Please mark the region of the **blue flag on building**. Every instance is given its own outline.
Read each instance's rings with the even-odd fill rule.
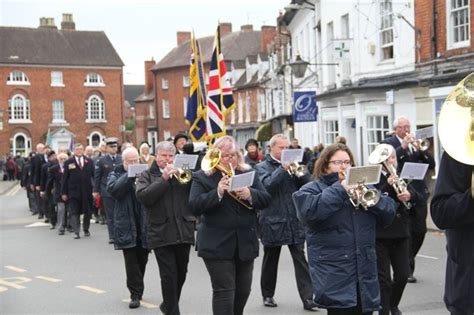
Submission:
[[[190,67],[190,82],[189,97],[187,105],[186,118],[185,116],[186,122],[189,126],[189,134],[193,142],[201,141],[205,141],[206,133],[206,85],[204,79],[204,73],[199,44],[193,32],[191,42],[191,47],[192,51]]]
[[[293,96],[294,98],[293,120],[296,124],[296,122],[313,122],[317,121],[318,110],[316,102],[316,91],[302,91],[300,92],[294,92]]]

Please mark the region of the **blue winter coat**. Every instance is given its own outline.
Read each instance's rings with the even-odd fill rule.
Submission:
[[[315,297],[315,302],[322,308],[348,308],[357,306],[357,288],[359,288],[360,299],[363,312],[378,311],[380,303],[379,282],[378,284],[375,245],[376,222],[385,226],[391,223],[395,214],[395,203],[390,197],[382,195],[378,204],[366,211],[361,208],[357,209],[351,204],[346,191],[338,180],[338,174],[334,173],[307,184],[292,195],[295,203],[299,219],[307,226],[307,233],[308,259]]]
[[[108,176],[107,189],[109,195],[115,200],[115,204],[113,213],[114,217],[114,245],[115,249],[133,248],[139,246],[144,248],[148,248],[146,225],[146,216],[144,207],[137,200],[135,192],[135,177],[128,177],[127,171],[125,171],[122,165],[118,165]]]
[[[295,206],[292,200],[292,194],[309,181],[309,173],[300,178],[290,175],[286,170],[282,168],[280,163],[267,154],[264,161],[256,165],[255,169],[261,181],[265,188],[272,197],[270,205],[260,212],[259,223],[261,241],[264,246],[276,246],[302,244],[305,240],[305,233],[304,228],[297,218]]]

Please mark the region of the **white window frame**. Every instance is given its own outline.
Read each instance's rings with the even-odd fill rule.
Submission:
[[[149,113],[148,118],[151,119],[155,119],[156,117],[156,112],[154,104],[152,103],[153,104],[149,104]]]
[[[184,116],[182,117],[186,117],[187,113],[187,105],[189,100],[189,96],[183,96],[183,110]]]
[[[28,156],[31,151],[31,138],[29,137],[25,134],[21,132],[19,132],[15,134],[12,139],[12,152],[13,156],[16,156],[18,149],[16,146],[16,139],[20,136],[22,136],[24,138],[25,142],[24,153],[24,157]]]
[[[24,72],[17,70],[15,70],[11,72],[7,78],[7,85],[28,85],[29,87],[30,83],[29,80],[27,76]]]
[[[163,130],[164,141],[165,140],[166,140],[171,137],[171,134],[169,130]]]
[[[380,62],[394,60],[394,45],[393,8],[393,4],[392,0],[380,0],[379,5],[380,27],[379,35],[380,47]],[[385,57],[385,51],[391,48],[391,57]],[[389,40],[391,36],[391,41]]]
[[[51,71],[51,86],[54,87],[63,87],[65,86],[63,80],[63,72],[61,71]]]
[[[189,87],[190,85],[190,77],[189,75],[185,76],[187,75],[183,76],[183,87]]]
[[[161,86],[162,90],[168,90],[169,86],[169,81],[167,79],[163,78],[161,80]]]
[[[101,145],[100,144],[103,140],[103,136],[100,132],[96,131],[94,131],[90,133],[88,137],[88,145],[93,146],[91,147],[97,148]],[[98,136],[99,137],[99,141],[97,145],[94,145],[93,142],[93,138],[94,136]]]
[[[324,145],[326,146],[335,143],[335,139],[339,134],[339,123],[337,119],[329,119],[323,121],[323,129]]]
[[[169,119],[170,117],[170,109],[169,100],[167,99],[162,99],[162,118],[165,119]]]
[[[389,116],[381,114],[375,115],[366,115],[366,123],[367,145],[367,152],[372,152],[375,148],[385,137],[386,133],[390,131]],[[386,125],[384,127],[384,120]]]
[[[92,94],[86,101],[86,123],[95,123],[100,122],[98,123],[106,122],[105,111],[105,102],[100,96],[96,94]],[[91,102],[94,98],[98,99],[98,105],[97,112],[98,110],[97,116],[91,107]]]
[[[105,86],[105,83],[102,77],[97,73],[88,73],[86,77],[84,82],[84,86],[93,87],[101,87]]]
[[[52,123],[65,123],[64,102],[63,100],[53,100],[52,105]]]
[[[30,102],[24,95],[20,94],[15,94],[12,98],[8,100],[8,109],[9,117],[8,124],[14,124],[18,123],[21,124],[27,124],[32,123],[31,118],[31,109]],[[16,99],[21,100],[22,104],[15,104]],[[16,109],[15,106],[19,106],[23,108]]]
[[[470,0],[461,0],[463,1],[467,1],[467,5],[464,4],[462,7],[453,8],[453,5],[457,5],[459,0],[447,0],[446,3],[446,19],[447,19],[446,23],[447,49],[453,49],[470,46]],[[464,35],[468,37],[464,40],[455,42],[455,31],[461,31],[462,27],[467,28]],[[455,26],[454,24],[457,16],[463,14],[467,14],[463,17],[467,17],[467,23],[460,25]]]

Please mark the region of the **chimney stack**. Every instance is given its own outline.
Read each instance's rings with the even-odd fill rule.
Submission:
[[[73,15],[68,13],[63,13],[62,15],[61,30],[75,31],[75,24],[73,20]]]
[[[155,62],[153,58],[150,59],[152,60],[147,61],[146,60],[144,64],[145,68],[145,85],[144,90],[145,94],[148,94],[152,92],[153,90],[154,79],[154,75],[152,71],[151,70],[152,68],[155,64]]]
[[[178,31],[177,34],[177,46],[178,46],[187,41],[190,41],[191,39],[191,32]]]
[[[241,27],[241,31],[245,32],[249,31],[253,31],[253,25],[251,24],[245,24],[247,25],[242,25]]]
[[[220,28],[220,33],[221,37],[222,37],[227,34],[232,33],[232,23],[224,22],[223,22],[219,24]]]
[[[276,35],[276,27],[274,26],[262,26],[261,28],[260,43],[261,43],[260,47],[260,51],[263,52],[268,53],[268,48],[271,43],[274,39]]]
[[[39,28],[53,29],[57,29],[57,27],[55,25],[54,18],[50,17],[41,17],[40,20],[40,24]]]

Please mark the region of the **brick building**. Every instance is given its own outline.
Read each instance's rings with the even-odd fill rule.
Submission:
[[[158,133],[156,116],[155,93],[154,76],[151,70],[155,63],[154,59],[144,62],[145,72],[145,83],[143,93],[138,96],[135,100],[135,127],[136,141],[137,145],[145,141],[151,145],[153,152],[157,142],[157,131]]]
[[[186,132],[187,126],[184,119],[189,91],[189,65],[191,50],[190,46],[191,32],[177,32],[177,46],[155,65],[151,69],[153,76],[153,82],[156,111],[156,128],[157,142],[174,135],[179,132]],[[231,23],[221,23],[221,44],[228,71],[231,71],[231,85],[235,84],[245,72],[246,58],[252,56],[266,52],[267,47],[275,35],[275,27],[263,25],[260,31],[254,31],[252,25],[243,25],[239,31],[233,33]],[[208,82],[208,73],[214,42],[214,35],[198,39],[202,51],[206,82]],[[227,117],[228,134],[233,134],[232,127],[229,123],[230,117]],[[144,108],[145,116],[152,110]],[[150,119],[144,119],[151,125]],[[250,106],[258,106],[255,102]],[[144,101],[149,102],[150,96]],[[150,130],[149,126],[142,128]]]
[[[124,103],[122,61],[103,31],[77,31],[71,14],[64,14],[60,30],[55,26],[53,18],[41,18],[39,28],[7,27],[0,27],[0,86],[0,154],[12,153],[28,154],[40,142],[45,142],[50,129],[52,149],[62,146],[69,147],[72,141],[96,146],[104,136],[117,136],[123,140],[123,107]]]

